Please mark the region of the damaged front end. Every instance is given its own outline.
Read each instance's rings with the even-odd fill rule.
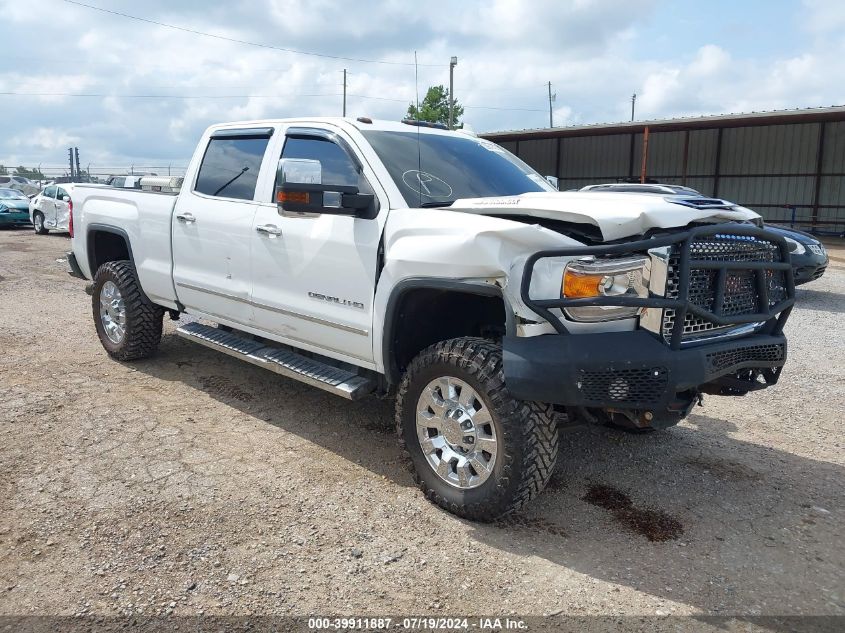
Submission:
[[[786,359],[786,341],[782,330],[794,303],[795,291],[787,244],[779,235],[744,224],[722,224],[696,227],[686,231],[628,243],[547,250],[533,254],[526,262],[520,292],[523,303],[554,326],[555,334],[532,337],[507,336],[504,341],[505,376],[510,392],[518,398],[553,403],[591,415],[590,411],[628,426],[660,428],[678,423],[704,394],[741,395],[776,384]],[[536,263],[552,258],[592,257],[595,262],[629,256],[647,256],[650,260],[647,296],[617,296],[534,298],[529,293]],[[625,307],[638,311],[639,329],[625,332],[574,333],[565,316],[577,307]]]

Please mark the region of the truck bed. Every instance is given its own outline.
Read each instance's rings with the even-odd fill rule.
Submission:
[[[78,186],[73,194],[75,234],[86,235],[91,228],[101,225],[111,231],[123,231],[132,247],[132,254],[142,286],[149,297],[157,303],[175,306],[176,296],[172,280],[172,264],[170,247],[172,213],[178,196],[171,194],[130,189],[108,188],[92,186]],[[76,252],[79,265],[85,277],[92,278],[94,273],[87,258]],[[86,250],[88,257],[92,255],[93,248],[89,243]]]

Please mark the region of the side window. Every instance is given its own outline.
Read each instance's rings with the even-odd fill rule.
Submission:
[[[121,177],[115,177],[110,184],[113,187],[122,187],[124,186],[125,178]]]
[[[56,197],[56,193],[57,187],[53,185],[51,185],[46,188],[43,195],[50,198],[54,198]]]
[[[227,138],[211,138],[200,166],[194,191],[210,196],[248,200],[253,199],[260,168],[269,139],[265,136],[259,137],[241,137]]]
[[[65,190],[61,188],[57,188],[56,197],[57,199],[61,200],[63,195],[64,196],[68,195],[66,191]]]
[[[316,160],[320,162],[322,170],[322,185],[355,186],[364,189],[359,181],[359,175],[354,164],[344,150],[332,141],[320,138],[304,138],[288,137],[285,142],[282,153],[280,158],[291,158]]]

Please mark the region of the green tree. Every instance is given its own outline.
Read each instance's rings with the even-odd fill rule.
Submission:
[[[23,166],[18,166],[15,170],[16,174],[30,179],[37,180],[41,180],[46,179],[44,175],[38,168],[30,169]]]
[[[409,105],[406,116],[411,119],[443,124],[448,126],[449,114],[449,94],[447,89],[442,85],[429,87],[425,97],[421,103],[419,108],[414,104]],[[461,127],[460,119],[465,109],[455,99],[453,125],[455,127]]]

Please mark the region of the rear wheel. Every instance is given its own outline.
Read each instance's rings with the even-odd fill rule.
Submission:
[[[472,520],[492,521],[519,508],[543,490],[554,470],[558,445],[556,418],[551,405],[517,400],[510,395],[504,383],[501,347],[491,341],[475,338],[459,338],[439,343],[421,352],[408,367],[398,393],[396,408],[397,431],[402,445],[409,455],[417,483],[428,499],[455,514]]]
[[[92,296],[93,315],[97,332],[103,346],[112,358],[124,361],[146,358],[154,353],[161,339],[164,309],[152,303],[142,291],[138,282],[133,265],[127,261],[113,261],[102,265],[95,274]]]
[[[43,214],[39,212],[35,212],[33,215],[33,226],[35,233],[39,235],[43,235],[48,233],[48,229],[45,228],[44,223],[44,218]]]

